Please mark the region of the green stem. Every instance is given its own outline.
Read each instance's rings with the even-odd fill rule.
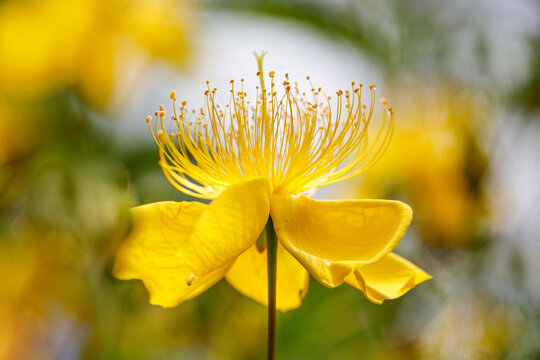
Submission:
[[[268,334],[267,357],[268,360],[275,360],[275,346],[276,324],[276,280],[277,258],[277,236],[274,229],[271,217],[269,217],[266,227],[267,253],[268,277]]]

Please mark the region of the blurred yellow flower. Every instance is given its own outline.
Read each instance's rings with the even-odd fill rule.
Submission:
[[[385,155],[370,171],[369,175],[361,180],[361,196],[380,197],[390,192],[403,192],[415,207],[416,222],[424,239],[429,242],[449,246],[458,246],[466,244],[470,239],[476,219],[482,211],[481,195],[474,187],[474,181],[478,182],[485,167],[481,153],[473,135],[485,110],[478,96],[469,92],[458,92],[450,86],[436,85],[432,86],[407,86],[412,90],[406,94],[399,93],[397,106],[399,109],[400,121],[396,126],[392,147]]]
[[[20,1],[9,0],[0,2],[0,94],[4,98],[25,98],[40,97],[62,89],[77,90],[89,104],[102,108],[107,104],[118,76],[117,71],[125,60],[137,54],[136,49],[145,49],[150,55],[173,61],[185,61],[187,57],[187,39],[189,20],[185,13],[187,7],[184,1],[162,0],[64,0]]]
[[[261,56],[258,56],[261,90],[255,103],[248,102],[242,85],[238,90],[232,85],[233,101],[223,109],[214,102],[216,88],[206,90],[206,108],[197,113],[189,112],[184,101],[177,112],[175,92],[171,93],[177,132],[167,133],[164,107],[157,112],[155,126],[147,119],[160,151],[160,165],[171,184],[184,193],[204,199],[214,199],[210,205],[194,202],[162,202],[143,205],[133,209],[134,229],[116,254],[115,275],[121,279],[141,279],[149,291],[151,303],[171,307],[196,296],[224,277],[243,294],[263,304],[267,304],[267,251],[263,231],[267,222],[273,227],[279,240],[277,251],[277,308],[283,311],[298,307],[307,291],[309,274],[325,286],[332,288],[347,282],[361,290],[369,300],[377,303],[400,296],[430,276],[408,261],[390,252],[397,246],[412,218],[412,208],[398,201],[375,200],[318,201],[303,196],[324,185],[338,182],[359,174],[378,158],[387,145],[393,124],[392,110],[385,107],[382,129],[373,138],[367,137],[375,102],[374,86],[370,85],[370,107],[364,107],[361,98],[361,86],[337,92],[337,108],[332,112],[329,98],[320,90],[312,90],[312,101],[298,91],[292,90],[286,73],[283,98],[277,96],[274,72],[270,72],[270,91],[265,87]]]

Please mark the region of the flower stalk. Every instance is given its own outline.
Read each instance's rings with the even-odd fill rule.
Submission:
[[[272,218],[270,216],[266,225],[267,254],[268,288],[268,333],[267,356],[267,360],[275,360],[275,347],[276,325],[276,283],[277,261],[277,236],[273,224]]]

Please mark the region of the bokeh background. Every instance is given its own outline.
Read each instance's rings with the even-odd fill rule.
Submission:
[[[0,359],[263,359],[266,345],[266,308],[239,294],[223,281],[199,297],[171,310],[149,305],[147,292],[139,281],[118,281],[110,275],[115,249],[130,229],[129,207],[153,201],[188,199],[167,183],[157,163],[158,155],[143,119],[161,104],[167,105],[172,88],[192,105],[202,102],[206,79],[219,88],[226,103],[229,79],[246,78],[247,89],[256,85],[254,51],[267,50],[266,67],[281,76],[287,72],[304,87],[306,75],[330,94],[354,81],[377,84],[378,96],[384,96],[395,109],[396,130],[389,150],[373,168],[355,179],[318,191],[316,198],[389,198],[407,201],[416,211],[413,223],[397,251],[433,274],[433,278],[399,299],[375,306],[348,285],[330,291],[312,280],[302,308],[278,315],[277,358],[283,359],[540,359],[540,58],[540,4],[534,0],[435,1],[431,0],[211,0],[200,2],[174,0],[0,0]]]

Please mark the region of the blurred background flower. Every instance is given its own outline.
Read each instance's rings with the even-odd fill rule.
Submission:
[[[181,1],[162,0],[148,1],[53,0],[29,1],[2,1],[0,9],[0,48],[3,55],[0,65],[1,94],[3,98],[26,97],[42,97],[61,90],[72,90],[91,106],[102,108],[107,104],[122,72],[129,71],[125,66],[133,56],[154,57],[181,64],[188,59],[188,43],[191,19],[186,12],[186,5]]]
[[[268,50],[267,65],[279,77],[288,72],[298,80],[310,74],[314,84],[330,91],[349,86],[351,80],[378,84],[378,94],[386,97],[395,110],[396,127],[392,144],[379,162],[359,178],[315,194],[320,198],[384,197],[405,201],[415,209],[415,220],[397,251],[426,269],[435,278],[399,300],[379,306],[370,303],[349,286],[329,291],[313,281],[301,309],[278,315],[277,348],[279,359],[533,359],[540,358],[540,293],[539,274],[540,154],[539,72],[540,6],[533,0],[460,1],[446,2],[387,0],[306,1],[302,0],[209,0],[195,4],[180,0],[0,0],[0,263],[0,359],[258,359],[265,350],[266,308],[236,293],[224,281],[194,300],[167,311],[149,304],[143,285],[135,281],[121,282],[111,277],[111,260],[116,248],[130,229],[129,206],[164,200],[186,200],[164,180],[144,118],[168,98],[171,88],[193,105],[201,104],[206,78],[223,90],[216,95],[225,105],[229,78],[245,78],[247,88],[256,86],[254,51]]]
[[[481,184],[488,165],[485,150],[480,147],[478,138],[486,134],[485,123],[490,111],[488,104],[478,91],[464,89],[437,81],[430,83],[423,82],[418,83],[392,84],[390,92],[394,107],[399,109],[399,120],[396,124],[392,143],[382,159],[371,169],[368,175],[358,179],[359,196],[363,198],[374,198],[398,196],[406,199],[414,205],[416,225],[423,240],[431,244],[442,246],[470,246],[479,241],[479,221],[485,212],[485,208]]]

